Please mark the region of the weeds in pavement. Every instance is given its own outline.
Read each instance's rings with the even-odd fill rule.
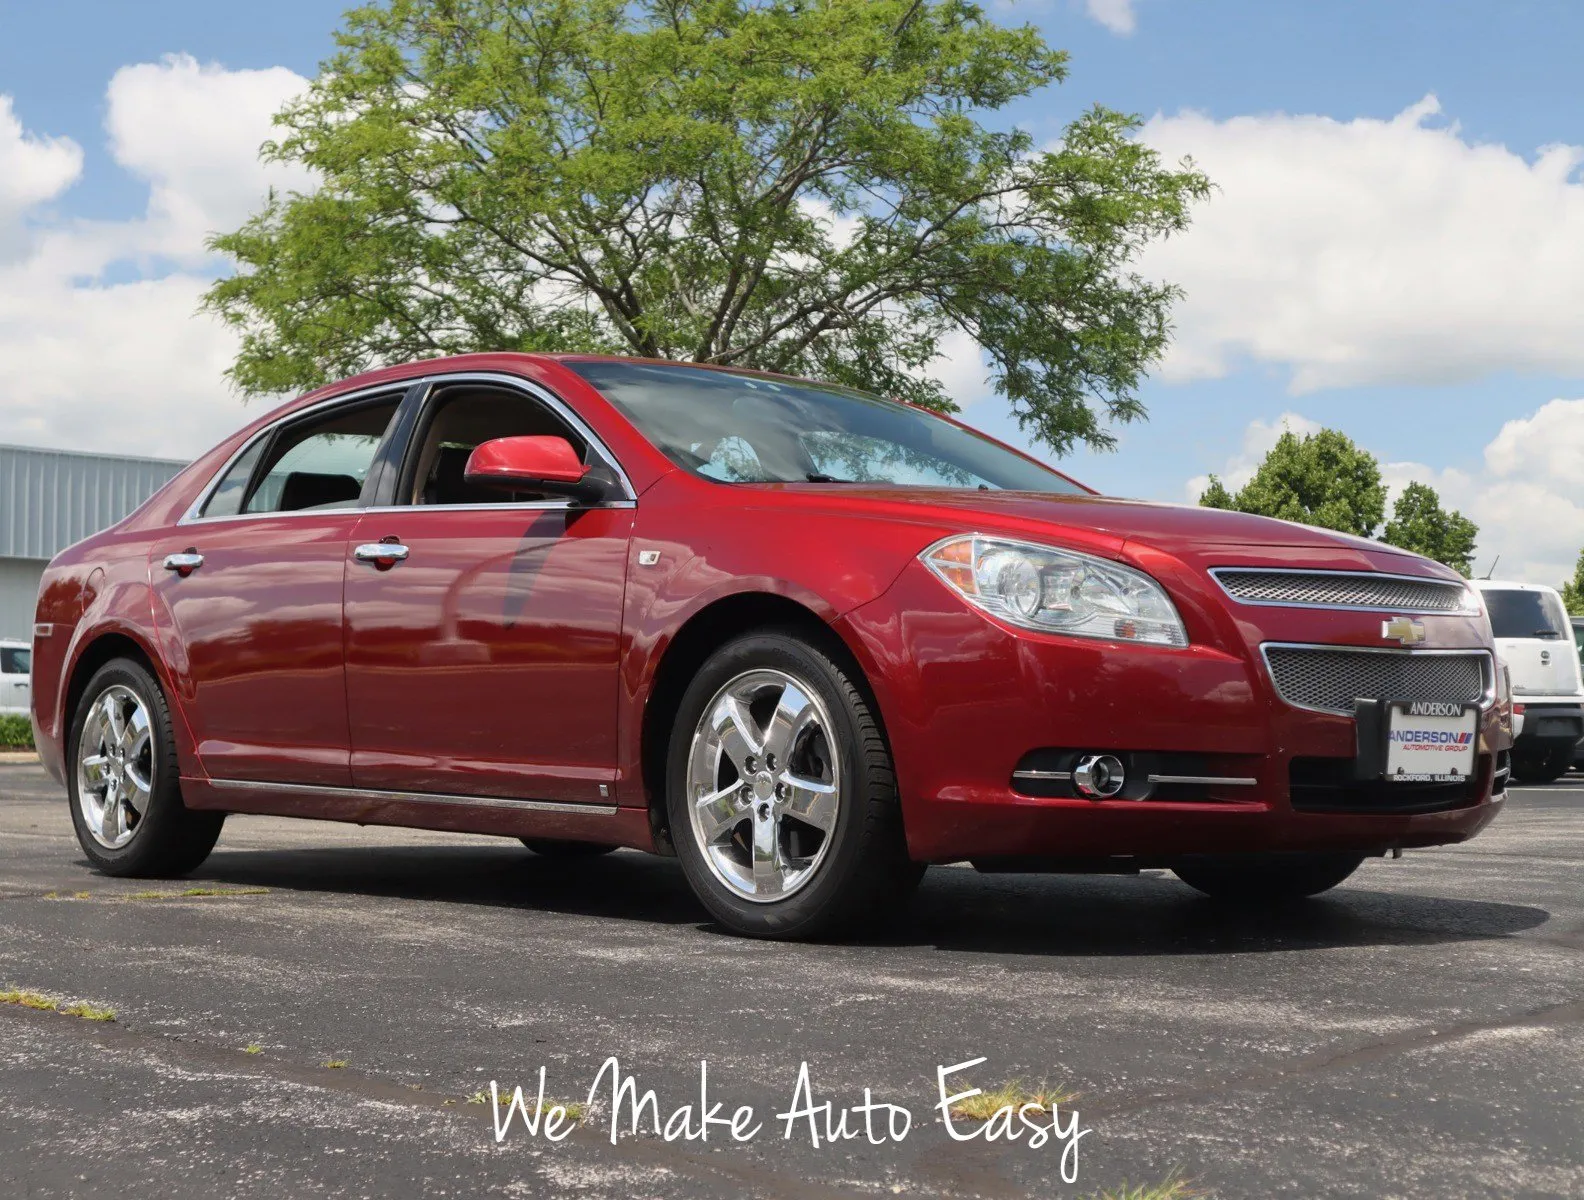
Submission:
[[[269,892],[268,888],[236,888],[193,887],[174,892],[149,890],[130,893],[123,898],[130,901],[152,901],[185,898],[199,898],[261,895]]]
[[[1210,1194],[1193,1188],[1186,1179],[1175,1171],[1164,1180],[1156,1184],[1132,1186],[1124,1182],[1119,1189],[1107,1190],[1098,1194],[1092,1200],[1209,1200]]]
[[[1009,1107],[1016,1113],[1027,1105],[1035,1105],[1048,1112],[1058,1105],[1068,1103],[1077,1098],[1078,1093],[1061,1089],[1055,1089],[1043,1084],[1031,1089],[1014,1080],[994,1089],[985,1090],[954,1105],[950,1115],[970,1120],[987,1120],[1000,1110]]]
[[[321,1064],[323,1068],[332,1069],[344,1069],[349,1065],[347,1060],[332,1059]]]
[[[47,1011],[97,1022],[110,1022],[115,1020],[115,1010],[81,1002],[64,1003],[60,998],[32,991],[14,988],[0,991],[0,1002],[38,1011]]]

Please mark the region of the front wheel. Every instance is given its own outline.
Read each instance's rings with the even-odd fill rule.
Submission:
[[[1217,899],[1257,901],[1295,900],[1315,895],[1335,887],[1351,876],[1363,861],[1362,856],[1341,854],[1266,853],[1222,856],[1201,856],[1179,862],[1173,869],[1180,880],[1199,891]]]
[[[116,659],[101,667],[90,680],[73,718],[68,745],[67,780],[73,823],[80,845],[95,867],[112,876],[182,876],[196,868],[208,856],[219,836],[225,813],[188,810],[183,803],[170,712],[158,682],[144,666],[129,659]]]
[[[741,637],[720,648],[702,667],[681,701],[669,748],[667,799],[672,836],[691,888],[716,919],[735,932],[752,936],[807,939],[845,929],[896,910],[916,885],[924,869],[907,858],[891,757],[869,701],[852,674],[820,648],[791,632],[762,632]]]

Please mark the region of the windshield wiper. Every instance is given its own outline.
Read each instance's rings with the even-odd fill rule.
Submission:
[[[830,475],[817,472],[808,472],[805,477],[807,482],[818,483],[830,483],[845,482],[845,481]]]

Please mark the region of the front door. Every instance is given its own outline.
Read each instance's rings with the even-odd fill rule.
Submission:
[[[232,466],[198,516],[152,547],[150,567],[162,656],[172,673],[205,771],[213,779],[347,786],[351,783],[344,675],[342,589],[362,488],[379,443],[400,401],[398,396],[358,402],[287,424],[257,440]]]
[[[541,401],[514,388],[457,383],[432,394],[397,485],[396,505],[367,512],[357,526],[346,582],[347,689],[354,784],[364,789],[608,804],[616,772],[616,720],[622,603],[633,511],[628,501],[586,508],[541,496],[505,496],[468,485],[461,474],[471,448],[490,438],[531,434],[565,435],[585,456],[592,453],[587,440]],[[372,547],[383,543],[406,551],[401,558],[380,558]]]

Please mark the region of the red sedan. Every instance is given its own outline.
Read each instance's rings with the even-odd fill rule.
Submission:
[[[229,811],[513,835],[541,854],[580,855],[626,846],[678,856],[699,899],[722,924],[750,935],[813,936],[894,907],[930,864],[967,860],[984,870],[1120,871],[1164,866],[1208,894],[1253,899],[1314,894],[1342,882],[1367,855],[1464,840],[1488,824],[1502,805],[1509,747],[1489,626],[1476,595],[1449,569],[1379,544],[1232,512],[1105,499],[1023,454],[923,410],[803,380],[661,362],[500,354],[421,362],[368,374],[287,403],[202,457],[121,524],[60,554],[43,578],[34,642],[34,723],[43,762],[67,787],[78,837],[94,866],[119,876],[187,873],[207,856]]]

